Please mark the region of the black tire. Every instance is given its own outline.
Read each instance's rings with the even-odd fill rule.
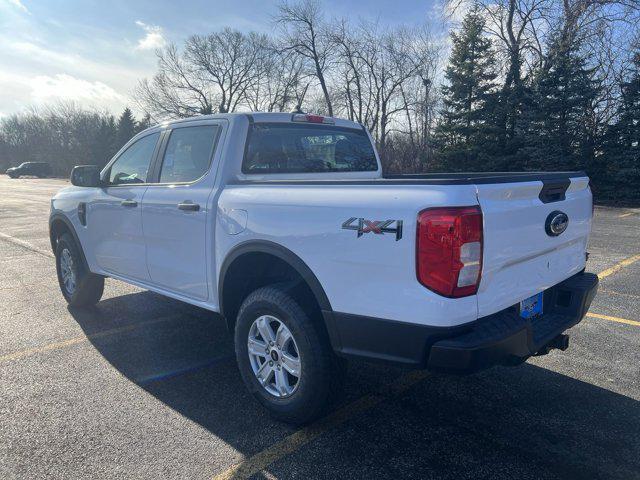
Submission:
[[[263,287],[250,294],[244,301],[239,311],[235,328],[235,350],[240,373],[247,388],[260,403],[278,420],[297,425],[305,424],[322,416],[341,390],[344,377],[344,363],[335,356],[326,337],[298,304],[293,297],[278,287]],[[292,394],[286,397],[277,397],[266,390],[257,379],[250,362],[247,342],[252,323],[262,315],[272,315],[284,324],[290,331],[298,348],[301,366],[301,374],[296,387]]]
[[[70,306],[78,307],[95,305],[100,299],[103,293],[104,285],[104,277],[91,273],[85,263],[78,246],[73,238],[68,232],[59,237],[56,248],[56,266],[58,279],[60,288],[63,295]],[[75,277],[75,288],[71,289],[66,286],[63,278],[61,262],[66,249],[72,261],[71,268]]]

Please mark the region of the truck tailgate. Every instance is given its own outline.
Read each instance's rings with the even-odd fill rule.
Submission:
[[[477,184],[478,199],[483,213],[484,228],[483,261],[482,275],[477,295],[479,317],[487,316],[517,303],[556,284],[582,270],[585,266],[585,255],[592,218],[592,198],[587,176],[549,181],[536,181],[517,183],[499,183]],[[545,224],[553,212],[563,212],[569,217],[568,226],[564,232],[556,236],[546,233]]]

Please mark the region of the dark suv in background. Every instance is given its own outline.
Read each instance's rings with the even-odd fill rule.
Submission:
[[[7,169],[6,174],[12,178],[16,178],[27,175],[41,177],[46,177],[51,175],[51,168],[49,164],[45,162],[23,162],[21,165]]]

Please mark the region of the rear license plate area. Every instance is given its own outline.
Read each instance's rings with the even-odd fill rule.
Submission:
[[[520,304],[520,315],[522,318],[529,319],[537,317],[542,315],[543,311],[543,292],[539,293],[521,301]]]

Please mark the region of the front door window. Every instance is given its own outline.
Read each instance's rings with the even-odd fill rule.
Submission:
[[[138,140],[127,148],[110,167],[108,178],[109,185],[135,184],[146,183],[150,165],[158,138],[160,134],[158,132],[146,136]]]

